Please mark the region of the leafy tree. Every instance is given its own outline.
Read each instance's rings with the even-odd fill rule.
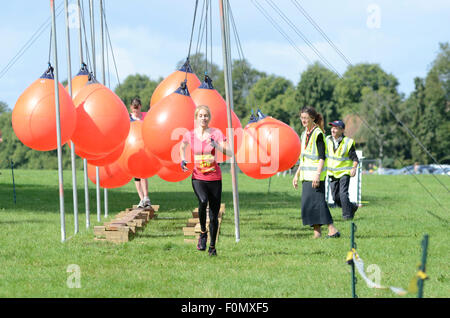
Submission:
[[[444,44],[441,43],[439,52],[435,60],[431,63],[431,67],[425,79],[419,78],[415,78],[415,89],[403,104],[403,112],[402,117],[404,122],[410,129],[416,138],[408,140],[411,145],[410,156],[412,162],[418,162],[422,164],[426,164],[435,163],[435,161],[445,163],[450,161],[450,156],[448,156],[448,150],[450,146],[450,123],[449,119],[450,99],[450,51],[448,43]]]
[[[420,137],[422,141],[425,140],[425,136],[429,133],[426,128],[423,121],[424,112],[426,107],[425,100],[425,86],[423,78],[416,77],[414,80],[415,85],[415,89],[411,94],[400,106],[400,116],[402,121],[415,135]],[[427,162],[426,155],[423,150],[417,142],[413,140],[409,140],[410,150],[406,157],[412,160],[410,162],[419,162],[423,163]]]
[[[247,97],[246,109],[254,109],[255,111],[259,108],[262,112],[286,123],[289,125],[292,117],[291,112],[295,105],[293,98],[294,93],[293,84],[288,80],[279,76],[272,75],[261,78],[251,89]]]
[[[441,42],[437,58],[432,62],[432,66],[425,79],[425,101],[426,107],[424,111],[424,120],[430,120],[434,126],[428,128],[432,131],[430,139],[425,141],[425,145],[438,162],[450,162],[450,156],[448,150],[450,146],[450,48],[448,43],[442,44]]]
[[[262,78],[267,76],[266,73],[257,70],[251,67],[250,63],[245,60],[234,60],[232,64],[232,74],[233,96],[234,111],[239,118],[243,120],[249,116],[251,111],[247,106],[247,97],[250,91],[255,84]],[[221,77],[223,80],[224,76],[222,71]]]
[[[131,104],[131,101],[136,97],[140,97],[142,104],[142,111],[147,111],[149,108],[151,97],[155,89],[159,83],[162,79],[157,82],[150,79],[147,75],[136,74],[134,75],[129,75],[120,86],[115,87],[115,93],[120,97],[127,107]]]
[[[352,113],[359,113],[360,107],[359,107],[362,100],[362,92],[365,86],[375,91],[377,91],[383,87],[387,89],[387,91],[393,94],[397,94],[398,80],[391,74],[386,73],[378,64],[358,64],[349,67],[342,77],[337,83],[334,93],[334,98],[338,105],[342,117],[343,116]]]
[[[367,87],[362,90],[361,112],[365,118],[366,122],[370,123],[370,127],[363,126],[357,137],[362,137],[366,142],[362,150],[367,158],[381,158],[384,167],[404,166],[405,152],[404,142],[405,138],[404,134],[401,130],[399,125],[392,113],[399,114],[400,95],[390,92],[389,88],[383,87],[376,91]]]
[[[0,101],[0,114],[4,112],[10,111],[9,110],[8,104],[2,101]]]
[[[334,92],[339,79],[337,75],[319,63],[311,65],[301,74],[301,78],[297,86],[295,98],[297,105],[296,116],[303,106],[311,106],[313,107],[324,116],[325,123],[338,119],[340,115],[337,109],[337,105],[334,99]]]

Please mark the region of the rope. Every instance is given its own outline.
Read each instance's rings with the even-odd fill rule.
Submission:
[[[314,52],[319,58],[322,62],[335,72],[339,77],[343,77],[342,76],[325,57],[322,56],[322,55],[313,44],[306,37],[292,22],[279,8],[272,0],[266,0],[266,4],[267,2],[278,14],[294,31],[296,34],[300,36],[303,40]]]
[[[419,279],[423,280],[428,279],[427,274],[423,271],[419,269],[414,275],[410,281],[409,286],[407,290],[398,287],[390,286],[384,286],[377,283],[369,279],[366,274],[364,268],[364,263],[357,252],[355,248],[352,248],[347,254],[346,260],[347,264],[351,265],[354,264],[359,274],[363,279],[366,283],[369,288],[372,288],[384,290],[390,290],[396,294],[400,296],[404,296],[408,294],[417,293],[417,283]]]
[[[39,38],[43,33],[51,24],[51,17],[49,17],[33,34],[30,38],[19,50],[11,59],[6,65],[0,72],[0,78],[2,78],[17,62],[31,47]],[[62,1],[56,9],[57,12],[56,17],[58,17],[62,13],[64,9]]]
[[[53,31],[51,27],[50,30],[49,45],[48,59],[48,63],[50,66],[51,60],[51,56],[52,40],[52,36],[53,32],[51,31]]]
[[[205,8],[205,4],[207,0],[204,0],[203,2],[201,15],[200,16],[200,21],[198,31],[197,41],[196,46],[196,54],[197,56],[200,51],[201,43],[202,42],[204,29],[203,18]]]
[[[190,54],[191,52],[192,42],[194,31],[195,23],[197,12],[198,4],[198,0],[196,0],[195,5],[194,15],[193,20],[191,31],[191,33],[189,45],[187,60],[186,62],[189,63]],[[186,68],[185,83],[187,80],[187,78],[188,68]]]
[[[84,37],[86,50],[85,48],[86,59],[85,60],[87,64],[89,69],[92,69],[92,64],[90,58],[89,51],[89,47],[87,39],[85,20],[84,13],[84,8],[83,1],[79,1],[81,2],[81,10],[80,15],[81,13],[81,18],[83,29]]]
[[[352,64],[348,58],[341,52],[333,42],[325,33],[315,21],[309,15],[303,7],[299,4],[297,0],[291,0],[292,2],[297,8],[308,20],[315,28],[335,50],[344,60],[348,65]]]
[[[112,44],[110,36],[109,30],[105,13],[104,9],[103,12],[104,19],[105,27],[105,28],[108,41],[110,46],[112,58],[113,58],[113,63],[116,75],[117,81],[120,88],[121,85],[119,75],[115,58],[114,50]]]
[[[269,16],[267,12],[256,0],[251,0],[254,5],[266,18],[277,30],[291,45],[307,63],[307,64],[311,64],[311,62],[307,57],[301,50],[292,40],[281,28],[273,19],[273,18]]]

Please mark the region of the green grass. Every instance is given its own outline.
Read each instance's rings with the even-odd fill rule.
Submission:
[[[254,180],[239,174],[240,224],[240,242],[236,243],[230,175],[224,172],[223,201],[227,208],[222,224],[218,244],[218,257],[212,259],[204,252],[197,251],[194,244],[185,244],[182,229],[197,204],[189,179],[175,184],[162,181],[157,177],[149,179],[152,204],[160,204],[159,219],[152,220],[131,242],[117,245],[110,243],[94,241],[92,228],[96,223],[95,185],[90,185],[91,229],[85,228],[83,173],[78,173],[78,190],[80,233],[73,235],[73,209],[70,171],[64,171],[64,188],[67,242],[61,243],[57,171],[15,170],[17,205],[13,201],[11,170],[0,170],[0,297],[216,297],[221,298],[248,297],[252,298],[273,297],[351,297],[350,268],[344,261],[349,248],[350,223],[342,221],[340,209],[331,209],[335,224],[343,235],[340,239],[312,239],[313,234],[311,228],[302,226],[300,215],[301,192],[292,190],[291,177],[273,177],[268,194],[268,180]],[[430,235],[427,271],[430,278],[425,283],[425,297],[450,297],[449,256],[449,213],[450,197],[444,188],[431,176],[417,176],[441,203],[440,207],[412,176],[363,176],[363,201],[369,202],[357,212],[355,220],[358,228],[356,234],[357,249],[366,266],[376,263],[381,273],[381,284],[407,288],[421,258],[421,241],[424,233]],[[122,188],[109,191],[109,212],[112,216],[138,202],[133,182]],[[358,279],[357,292],[359,297],[399,297],[388,291],[368,289],[362,279]],[[69,264],[77,264],[81,270],[81,288],[67,288],[67,280],[71,274],[66,271]],[[450,187],[450,178],[439,175],[440,181]]]

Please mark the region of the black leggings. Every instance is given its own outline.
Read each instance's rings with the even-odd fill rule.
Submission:
[[[206,209],[209,201],[209,218],[210,222],[209,226],[210,238],[210,246],[215,246],[215,244],[218,228],[218,216],[221,202],[222,184],[222,180],[212,181],[207,181],[192,179],[192,185],[195,193],[199,201],[199,206],[198,210],[199,214],[199,218],[202,232],[206,232]]]

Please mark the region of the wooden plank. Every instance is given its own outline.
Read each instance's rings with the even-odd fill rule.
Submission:
[[[126,227],[126,222],[124,223],[113,223],[105,225],[106,232],[107,231],[119,231],[125,227]]]
[[[94,226],[94,235],[97,237],[106,237],[106,233],[105,226]]]
[[[106,239],[109,241],[118,243],[123,242],[128,242],[130,239],[130,233],[129,229],[126,231],[106,231]]]
[[[195,235],[195,231],[194,227],[183,227],[183,231],[184,235]]]

